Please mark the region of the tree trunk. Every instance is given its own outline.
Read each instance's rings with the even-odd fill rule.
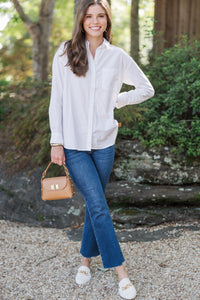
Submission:
[[[34,22],[24,13],[23,9],[18,0],[12,0],[17,11],[22,20],[25,24],[29,33],[32,37],[33,41],[32,51],[33,55],[33,74],[34,78],[40,81],[47,80],[48,74],[48,62],[49,44],[49,40],[50,30],[52,22],[55,0],[42,0],[41,3],[39,13],[38,21]]]
[[[200,39],[200,20],[199,16],[200,6],[200,1],[198,0],[155,0],[155,18],[154,29],[156,34],[154,37],[154,53],[158,54],[162,52],[163,49],[171,47],[182,39],[183,35],[187,35],[189,39],[194,38]]]
[[[139,19],[138,15],[139,7],[139,0],[132,0],[131,11],[131,55],[138,64],[140,60],[139,49]]]

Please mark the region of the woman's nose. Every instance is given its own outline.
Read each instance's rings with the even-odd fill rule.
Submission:
[[[93,23],[98,23],[98,19],[95,15],[93,18]]]

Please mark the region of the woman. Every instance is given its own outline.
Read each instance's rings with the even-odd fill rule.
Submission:
[[[52,90],[49,110],[51,133],[51,162],[61,165],[65,163],[74,182],[85,200],[85,220],[82,239],[81,250],[82,260],[76,276],[76,284],[86,284],[91,279],[90,266],[90,258],[101,255],[104,268],[115,268],[119,281],[119,295],[125,299],[135,299],[136,292],[123,265],[124,258],[115,233],[105,197],[105,190],[112,168],[114,157],[114,146],[119,124],[114,120],[113,113],[115,107],[120,108],[126,105],[140,103],[153,96],[154,92],[152,85],[130,56],[121,49],[110,44],[111,34],[111,14],[109,5],[106,0],[82,0],[77,11],[72,39],[62,44],[55,55],[53,63]],[[136,89],[123,93],[119,93],[123,82],[133,85]]]

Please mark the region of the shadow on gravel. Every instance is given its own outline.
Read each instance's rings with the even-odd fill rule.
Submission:
[[[190,225],[186,226],[170,226],[165,228],[159,229],[152,229],[154,228],[146,229],[124,230],[117,231],[117,236],[119,241],[122,242],[134,241],[141,242],[146,242],[159,240],[166,239],[172,239],[181,236],[181,235],[184,230],[195,231],[199,231],[200,229],[198,226]],[[73,241],[81,241],[82,233],[82,226],[81,228],[71,229],[66,231],[66,233],[69,239]]]

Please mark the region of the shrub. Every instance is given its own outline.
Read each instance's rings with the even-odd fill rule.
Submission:
[[[0,103],[0,112],[4,112],[1,115],[1,126],[5,131],[10,143],[9,147],[12,145],[9,155],[9,159],[11,163],[16,162],[14,158],[18,157],[19,158],[17,162],[18,166],[25,166],[29,165],[34,166],[34,164],[40,165],[49,160],[49,148],[50,133],[48,117],[48,110],[50,91],[50,87],[48,83],[38,83],[27,80],[26,82],[20,83],[17,85],[9,85],[1,98]]]
[[[152,65],[147,68],[145,72],[149,77],[156,91],[155,96],[151,99],[139,105],[140,109],[144,110],[140,118],[129,121],[130,115],[125,119],[123,116],[124,112],[122,110],[122,121],[125,125],[118,131],[123,135],[128,135],[134,138],[138,138],[142,141],[144,146],[149,146],[153,147],[163,145],[172,146],[174,152],[178,154],[185,154],[187,158],[200,156],[200,42],[195,40],[190,41],[185,38],[180,43],[169,49],[164,50],[162,54],[154,59]]]

